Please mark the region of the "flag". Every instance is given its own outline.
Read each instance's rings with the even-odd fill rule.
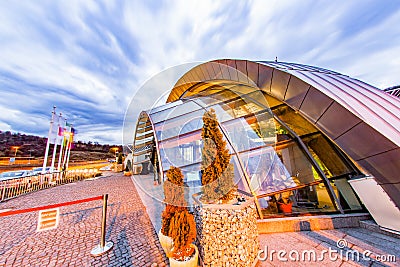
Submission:
[[[58,129],[57,134],[56,141],[58,145],[61,145],[64,139],[64,134],[66,130],[65,126],[66,124],[66,119],[62,118],[61,114],[60,113],[58,124]]]
[[[64,127],[60,126],[58,128],[58,136],[61,136],[59,137],[64,136],[64,132],[66,129]]]
[[[69,148],[71,149],[73,146],[73,142],[74,136],[76,132],[75,128],[71,127],[71,130],[69,136]]]
[[[58,137],[60,122],[60,117],[58,116],[54,116],[53,119],[53,121],[50,127],[49,138],[49,143],[52,144],[58,143]]]

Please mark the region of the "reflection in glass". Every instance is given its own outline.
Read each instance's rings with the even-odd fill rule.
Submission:
[[[159,122],[162,121],[180,116],[189,112],[190,112],[201,109],[201,107],[197,104],[192,101],[184,101],[183,104],[166,109],[160,112],[155,113],[150,115],[151,119],[154,124]]]
[[[260,194],[269,193],[293,187],[297,185],[275,151],[272,147],[265,147],[260,149],[254,150],[240,154],[240,157],[250,178],[251,183],[250,186],[253,192]]]
[[[320,167],[328,178],[336,177],[341,176],[341,177],[352,174],[356,174],[357,172],[343,160],[335,150],[334,145],[328,140],[320,133],[318,133],[302,138],[303,141],[307,146],[310,152]]]
[[[203,126],[202,117],[204,110],[198,110],[184,115],[167,120],[159,122],[160,123],[155,124],[155,129],[156,135],[158,140],[163,140],[171,138],[198,130]]]
[[[340,203],[344,210],[362,210],[362,206],[358,198],[354,192],[354,191],[348,182],[347,179],[343,178],[342,179],[338,179],[334,180],[331,181],[332,186],[338,198]]]

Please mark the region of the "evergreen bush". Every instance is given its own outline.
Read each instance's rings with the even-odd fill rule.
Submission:
[[[218,200],[229,200],[234,198],[237,191],[237,187],[234,182],[234,171],[233,166],[230,162],[231,156],[228,149],[226,147],[226,143],[223,139],[223,135],[218,127],[218,121],[214,109],[211,109],[203,114],[203,119],[202,138],[203,142],[202,159],[202,176],[201,180],[204,190],[202,200],[208,202]]]
[[[174,247],[172,257],[177,260],[183,260],[187,257],[189,257],[194,253],[194,249],[189,245],[196,239],[196,226],[193,215],[189,213],[187,207],[186,209],[187,204],[184,193],[184,184],[183,179],[184,177],[180,169],[172,166],[166,173],[167,179],[164,183],[164,190],[166,207],[162,214],[162,226],[161,231],[163,235],[171,237],[173,239]]]

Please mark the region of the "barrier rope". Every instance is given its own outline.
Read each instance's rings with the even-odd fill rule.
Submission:
[[[55,208],[65,206],[83,203],[86,202],[103,199],[104,196],[102,195],[100,196],[98,196],[84,199],[72,201],[61,203],[50,205],[25,209],[18,210],[14,210],[2,212],[0,212],[0,217],[3,217],[13,215],[30,212],[42,210]]]

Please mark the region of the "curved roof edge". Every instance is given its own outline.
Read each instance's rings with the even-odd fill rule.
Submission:
[[[384,135],[391,141],[398,146],[400,146],[400,99],[384,92],[384,91],[354,78],[329,70],[317,67],[294,63],[270,61],[255,61],[223,59],[224,60],[215,60],[198,65],[189,71],[176,83],[169,96],[167,102],[171,102],[177,100],[190,87],[198,82],[216,79],[237,80],[258,86],[261,89],[285,102],[285,97],[288,91],[290,84],[290,77],[293,76],[316,89],[336,102],[366,123]],[[240,74],[232,75],[233,70],[243,74],[247,79],[240,77]],[[282,76],[274,83],[273,73]],[[228,67],[223,67],[219,70],[215,70],[215,64]],[[274,90],[276,86],[281,86],[286,91],[282,92],[281,88]],[[284,77],[280,72],[288,73],[291,76]],[[300,108],[295,105],[287,104],[297,110]],[[210,66],[211,63],[214,67]]]

